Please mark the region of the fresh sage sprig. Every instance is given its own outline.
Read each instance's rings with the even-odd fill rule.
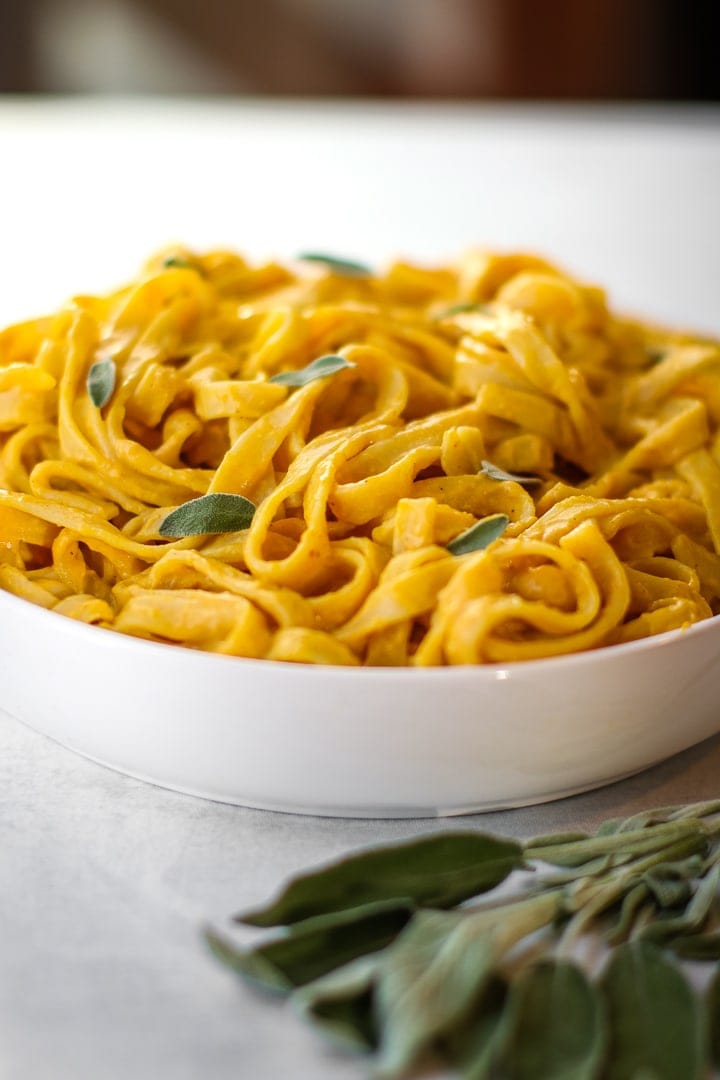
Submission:
[[[332,272],[341,276],[358,277],[364,277],[371,276],[372,272],[371,268],[360,262],[343,258],[339,258],[329,254],[314,252],[304,252],[297,256],[298,260],[308,262],[317,263],[322,265]]]
[[[410,1076],[430,1059],[443,1061],[466,1080],[625,1080],[645,1076],[661,1080],[700,1080],[720,1057],[720,965],[703,998],[692,989],[676,956],[717,962],[720,951],[720,801],[688,807],[666,808],[603,823],[594,835],[571,833],[535,838],[523,843],[470,830],[442,832],[360,852],[292,880],[269,905],[235,919],[259,927],[286,927],[250,947],[237,945],[228,931],[209,930],[206,936],[216,956],[245,979],[291,997],[301,1014],[336,1044],[373,1055],[374,1075],[389,1079]],[[598,976],[586,972],[570,950],[581,934],[608,940],[609,956]]]
[[[169,513],[160,524],[158,531],[161,536],[169,538],[180,538],[194,535],[213,534],[240,531],[248,528],[252,521],[256,508],[252,502],[243,496],[223,493],[211,493],[206,495],[190,500]]]
[[[504,514],[495,514],[480,520],[460,534],[447,544],[447,550],[452,554],[458,556],[463,555],[484,549],[503,534],[509,523],[509,517]]]
[[[110,358],[93,363],[89,369],[86,382],[87,391],[94,405],[98,408],[102,408],[110,399],[114,391],[116,380],[116,366],[114,360]]]
[[[301,387],[317,379],[326,378],[344,369],[357,367],[355,363],[337,355],[329,354],[318,358],[302,369],[282,372],[272,376],[268,381],[272,383],[293,387]]]
[[[528,485],[538,484],[542,483],[541,478],[530,475],[519,475],[508,472],[500,468],[489,461],[483,460],[481,463],[480,473],[498,481],[513,481],[521,484]]]

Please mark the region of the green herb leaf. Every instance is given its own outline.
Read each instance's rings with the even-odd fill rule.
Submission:
[[[531,845],[534,852],[538,851],[537,858],[541,857],[539,849],[545,847],[579,842],[589,839],[589,833],[579,832],[567,832],[548,834],[543,834],[532,838]]]
[[[709,934],[697,934],[680,936],[666,943],[679,958],[703,962],[720,960],[720,931]]]
[[[241,495],[220,493],[212,493],[191,500],[178,507],[165,517],[159,527],[158,532],[162,537],[175,538],[195,535],[224,533],[244,530],[250,526],[256,507],[251,501]]]
[[[646,942],[635,941],[619,946],[612,955],[600,982],[607,1008],[610,1037],[604,1080],[636,1080],[643,1075],[658,1080],[699,1080],[703,1075],[703,1021],[699,1004],[681,971],[656,947]]]
[[[637,917],[647,903],[650,891],[648,886],[643,880],[627,892],[622,901],[619,917],[615,925],[606,935],[605,939],[610,946],[617,945],[628,939],[636,922]]]
[[[383,900],[404,901],[427,907],[449,907],[493,888],[504,880],[510,872],[524,865],[521,846],[515,842],[478,832],[441,832],[402,843],[376,847],[345,858],[328,866],[298,877],[289,883],[277,899],[262,909],[237,917],[237,921],[258,926],[291,924],[311,917]]]
[[[535,476],[520,475],[509,473],[486,460],[482,460],[480,473],[498,481],[504,482],[511,481],[526,485],[541,484],[543,479]]]
[[[164,269],[176,268],[181,269],[189,269],[202,274],[201,268],[195,263],[183,257],[171,255],[164,258],[161,264]]]
[[[443,1054],[465,1080],[488,1080],[496,1060],[502,1029],[503,1012],[507,996],[507,985],[504,980],[493,975],[488,981],[480,997],[463,1025],[451,1032],[442,1044]]]
[[[720,801],[656,810],[605,823],[594,836],[572,833],[538,837],[523,844],[475,832],[440,833],[362,852],[293,880],[273,903],[243,920],[261,926],[290,924],[290,930],[252,948],[241,948],[212,931],[207,936],[215,954],[246,978],[292,995],[304,1014],[330,1038],[356,1050],[377,1050],[380,1074],[392,1079],[404,1075],[431,1053],[460,1070],[465,1080],[552,1078],[559,1080],[699,1080],[708,1067],[705,1016],[709,1012],[715,1040],[713,1051],[720,1062],[720,974],[702,1006],[669,954],[645,938],[654,938],[683,957],[704,960],[720,957],[720,934],[714,909],[720,878]],[[622,901],[609,944],[632,937],[613,951],[596,992],[578,970],[554,957],[523,973],[522,961],[555,948],[561,931],[564,949],[574,937],[603,929],[606,913]],[[462,911],[427,910],[452,906],[501,884],[512,870],[532,868],[522,858],[564,868],[541,876]],[[711,933],[697,933],[711,917]],[[603,1054],[603,1017],[607,1036]],[[678,901],[687,906],[676,915]]]
[[[615,835],[620,831],[626,819],[620,818],[614,818],[610,819],[607,819],[600,824],[595,833],[595,837],[605,837]]]
[[[503,534],[509,523],[509,517],[504,514],[495,514],[482,519],[456,537],[447,545],[447,549],[451,554],[458,556],[481,550],[497,539]]]
[[[460,302],[449,307],[437,313],[434,317],[437,320],[451,318],[459,314],[475,312],[485,314],[492,314],[492,308],[488,304],[473,302]]]
[[[499,1054],[500,1072],[515,1080],[591,1080],[599,1075],[605,1051],[606,1031],[600,995],[577,966],[566,962],[544,961],[525,971],[511,984],[502,1026],[502,1048]]]
[[[485,990],[498,962],[521,939],[552,922],[559,912],[560,894],[548,891],[545,895],[522,900],[506,908],[470,910],[466,912],[418,912],[388,951],[380,971],[376,994],[376,1006],[381,1035],[379,1062],[381,1075],[388,1077],[402,1076],[430,1045],[452,1033],[467,1018]]]
[[[635,832],[659,824],[667,824],[671,817],[678,809],[677,805],[668,807],[645,810],[625,818],[618,817],[604,820],[594,834],[598,837],[614,835],[629,832]]]
[[[660,808],[654,808],[640,812],[623,819],[612,819],[604,825],[616,825],[615,831],[622,833],[635,831],[661,824],[666,824],[674,818],[679,808],[675,806],[667,806]]]
[[[204,930],[204,938],[212,953],[217,959],[243,978],[260,986],[264,989],[287,994],[293,989],[293,984],[282,972],[270,963],[264,964],[261,956],[256,961],[249,958],[250,951],[241,947],[226,937],[219,934],[211,927]]]
[[[707,990],[706,1003],[708,1022],[708,1028],[710,1035],[710,1050],[712,1061],[716,1067],[720,1069],[720,970],[717,970]]]
[[[640,936],[643,940],[661,944],[679,935],[695,933],[702,928],[710,913],[718,892],[718,886],[720,882],[720,866],[716,865],[707,873],[698,886],[684,913],[675,917],[663,919],[652,923],[643,929]]]
[[[287,991],[315,980],[336,968],[347,964],[358,957],[384,948],[394,940],[412,916],[412,906],[391,901],[370,904],[305,920],[283,934],[252,948],[237,947],[211,930],[207,931],[207,939],[216,954],[244,978],[271,990]]]
[[[706,868],[703,854],[697,853],[684,859],[661,863],[653,867],[652,873],[657,877],[663,877],[667,880],[677,880],[690,881],[703,875]]]
[[[687,879],[666,874],[663,863],[643,875],[643,880],[647,885],[657,905],[663,909],[671,909],[680,907],[688,903],[693,894],[692,886]]]
[[[342,258],[338,258],[328,254],[310,252],[301,254],[296,257],[302,261],[317,263],[324,265],[330,271],[341,276],[360,277],[371,276],[372,272],[368,266],[359,262]]]
[[[526,854],[530,857],[562,867],[578,867],[599,856],[612,855],[623,861],[636,856],[666,850],[676,856],[682,847],[682,857],[707,851],[707,835],[702,824],[692,819],[684,819],[624,833],[619,831],[599,833],[587,839],[554,845],[544,844],[536,850],[532,840],[525,845]]]
[[[720,799],[715,799],[702,802],[665,808],[663,812],[672,820],[686,819],[689,818],[698,819],[714,815],[720,813]]]
[[[426,912],[417,914],[385,958],[376,993],[376,1003],[381,1034],[379,1064],[380,1076],[392,1077],[404,1074],[427,1047],[438,1038],[456,1028],[479,998],[497,959],[497,950],[492,936],[485,925],[475,934],[470,919],[454,912]]]
[[[355,363],[337,355],[326,355],[318,358],[302,369],[282,372],[270,377],[269,382],[292,387],[301,387],[317,379],[330,377],[341,370],[356,367]]]
[[[86,383],[88,393],[94,405],[98,408],[102,408],[110,399],[114,391],[116,379],[116,365],[112,359],[105,359],[92,364],[88,372]]]
[[[378,1041],[377,1023],[373,1007],[373,992],[382,958],[382,953],[361,957],[300,989],[293,996],[293,1001],[302,1015],[309,1020],[332,1042],[351,1050],[364,1051],[376,1048]]]

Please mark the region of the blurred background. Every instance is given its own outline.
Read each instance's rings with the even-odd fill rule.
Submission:
[[[701,0],[0,0],[0,92],[216,94],[448,98],[720,101],[717,1]]]
[[[473,244],[540,251],[588,280],[607,283],[618,306],[669,322],[720,330],[717,283],[720,279],[720,48],[720,0],[0,0],[0,231],[5,255],[0,265],[0,323],[54,308],[71,292],[102,291],[133,275],[145,255],[168,245],[235,247],[258,259],[305,250],[329,251],[373,262],[398,255],[422,261],[444,260]]]

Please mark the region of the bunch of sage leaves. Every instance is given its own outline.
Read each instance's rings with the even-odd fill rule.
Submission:
[[[208,929],[205,936],[215,956],[255,986],[289,996],[305,1018],[333,1041],[368,1056],[375,1077],[411,1076],[435,1062],[467,1080],[699,1080],[720,1064],[720,801],[681,807],[669,807],[603,823],[594,835],[570,832],[521,842],[472,830],[440,832],[365,850],[295,878],[266,907],[234,917],[236,922],[277,930],[250,947],[238,945],[227,930]],[[703,994],[693,989],[680,960],[707,961],[714,965]],[[587,963],[588,945],[601,946],[601,963]]]

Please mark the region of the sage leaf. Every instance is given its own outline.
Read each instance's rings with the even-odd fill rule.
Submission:
[[[277,898],[265,907],[237,917],[237,921],[257,926],[291,924],[311,917],[384,900],[404,901],[418,906],[444,908],[452,906],[497,886],[514,870],[524,866],[521,846],[514,841],[474,831],[439,832],[397,844],[379,846],[344,858],[327,866],[297,877],[291,881]]]
[[[560,833],[544,834],[532,838],[531,844],[534,852],[543,847],[572,843],[589,839],[589,835],[585,832],[564,832]],[[541,858],[541,854],[538,850],[537,858]]]
[[[538,484],[542,483],[542,479],[536,476],[512,474],[496,466],[492,463],[482,459],[480,473],[498,481],[504,482],[511,481],[526,485]]]
[[[279,373],[269,378],[268,382],[293,387],[301,387],[317,379],[327,378],[344,369],[357,367],[355,363],[337,355],[326,355],[318,358],[301,370],[292,370]]]
[[[715,974],[707,990],[706,1003],[708,1026],[710,1038],[710,1052],[712,1061],[716,1067],[720,1069],[720,968]]]
[[[599,837],[615,835],[630,831],[634,832],[648,827],[652,825],[667,823],[669,814],[678,807],[666,807],[643,811],[625,818],[618,817],[604,820],[597,829],[595,835]]]
[[[576,965],[566,962],[544,961],[525,971],[511,984],[502,1025],[502,1044],[499,1054],[500,1072],[510,1080],[592,1080],[599,1075],[603,1061],[607,1036],[600,994]]]
[[[679,820],[629,832],[611,831],[599,832],[587,839],[553,845],[546,843],[536,850],[532,839],[525,846],[527,856],[562,867],[579,867],[602,855],[611,855],[622,862],[640,855],[653,853],[664,849],[669,853],[667,861],[707,851],[707,835],[701,823],[690,820]]]
[[[477,934],[471,919],[456,912],[423,912],[418,913],[397,940],[385,959],[378,983],[376,999],[380,1030],[379,1076],[394,1077],[404,1074],[433,1042],[454,1029],[465,1017],[479,997],[499,956],[493,937],[485,924]]]
[[[688,903],[693,894],[692,887],[688,879],[675,877],[663,873],[663,864],[643,874],[643,878],[658,906],[663,909],[671,909],[680,907]]]
[[[434,317],[437,320],[447,319],[455,316],[459,314],[472,313],[492,314],[492,308],[487,304],[475,302],[459,302],[437,313]]]
[[[180,269],[189,269],[202,274],[201,268],[195,263],[183,257],[172,255],[164,258],[161,265],[165,269],[177,268]]]
[[[114,361],[109,358],[92,364],[88,372],[86,383],[87,390],[91,400],[97,408],[102,408],[111,398],[115,387],[116,379],[116,366]]]
[[[465,1080],[489,1080],[496,1058],[502,1027],[503,1011],[507,995],[507,983],[496,974],[489,978],[480,998],[463,1024],[449,1035],[442,1043],[443,1057],[449,1061]]]
[[[679,935],[695,933],[703,927],[710,913],[717,895],[720,878],[720,866],[716,865],[701,880],[694,895],[688,904],[684,913],[677,916],[658,920],[643,928],[640,936],[643,940],[661,944]]]
[[[499,961],[519,940],[552,923],[560,910],[561,896],[560,890],[548,890],[545,894],[520,900],[507,906],[457,912],[418,912],[388,951],[380,971],[376,994],[376,1004],[381,1035],[379,1061],[381,1075],[391,1077],[401,1075],[415,1063],[429,1047],[445,1039],[463,1023],[480,999]]]
[[[605,939],[610,946],[617,945],[629,938],[636,921],[637,917],[645,905],[650,894],[650,890],[645,881],[641,881],[629,890],[623,898],[618,919],[615,925],[606,935]]]
[[[702,854],[694,854],[686,858],[673,861],[666,861],[655,866],[651,872],[656,877],[662,877],[668,880],[677,880],[690,881],[701,876],[705,868],[705,862]]]
[[[307,984],[357,958],[384,948],[394,940],[410,919],[412,907],[391,901],[370,904],[305,920],[279,936],[251,948],[237,947],[211,930],[207,934],[207,939],[218,956],[244,978],[267,989],[285,991]]]
[[[686,818],[693,818],[697,819],[713,815],[720,813],[720,799],[716,799],[692,804],[682,805],[666,808],[664,812],[672,819],[675,820]]]
[[[679,809],[676,805],[652,808],[630,816],[621,822],[619,829],[620,832],[634,831],[641,828],[645,828],[660,824],[666,824]]]
[[[239,946],[228,938],[219,934],[211,927],[204,930],[204,939],[214,956],[237,974],[249,981],[261,986],[266,990],[287,993],[293,989],[293,983],[271,962],[265,964],[263,955],[255,956],[253,951]]]
[[[595,833],[597,837],[613,835],[621,833],[633,832],[658,825],[665,825],[675,821],[692,819],[696,820],[713,813],[720,812],[720,800],[704,802],[683,806],[673,805],[645,810],[625,818],[614,818],[603,821]]]
[[[720,931],[709,934],[697,934],[680,936],[666,943],[679,958],[702,962],[720,960]]]
[[[595,837],[605,837],[615,835],[620,830],[626,819],[618,818],[614,818],[610,819],[607,819],[600,824],[595,833]]]
[[[241,495],[221,493],[211,493],[191,500],[178,507],[166,516],[160,524],[158,531],[162,537],[175,538],[195,535],[224,533],[244,530],[250,526],[256,507],[251,501]]]
[[[636,1080],[643,1075],[658,1080],[699,1080],[704,1074],[703,1018],[697,999],[679,968],[656,947],[644,941],[634,941],[618,947],[611,956],[601,980],[601,987],[607,1010],[609,1030],[609,1043],[603,1080]]]
[[[358,958],[296,991],[292,1000],[301,1015],[310,1021],[319,1031],[333,1043],[354,1051],[368,1051],[376,1048],[378,1041],[377,1023],[373,1005],[373,992],[383,954],[375,954]]]
[[[509,523],[509,517],[504,514],[495,514],[482,519],[456,537],[447,545],[447,549],[451,554],[458,556],[481,550],[497,539],[503,534]]]
[[[371,276],[372,272],[368,266],[357,261],[340,258],[328,254],[312,252],[305,252],[296,257],[302,261],[322,264],[330,271],[341,276],[360,277]]]

